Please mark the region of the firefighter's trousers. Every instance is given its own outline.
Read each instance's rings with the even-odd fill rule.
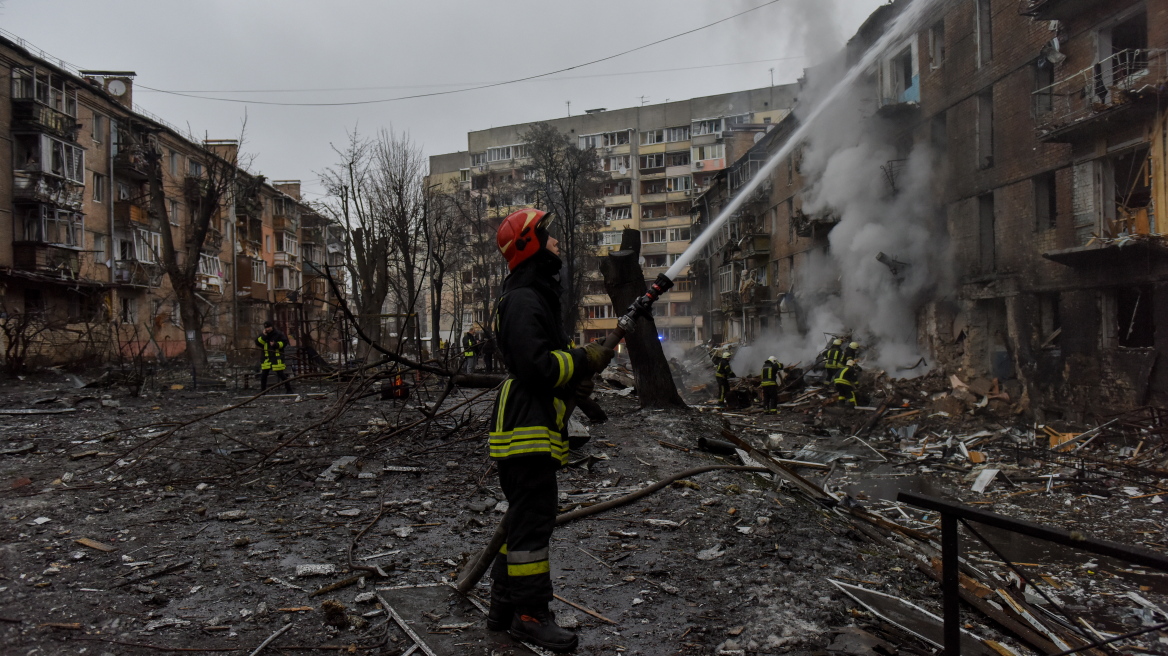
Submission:
[[[549,544],[555,523],[558,501],[557,464],[545,454],[496,460],[501,486],[510,507],[503,520],[506,533],[505,545],[495,559],[492,570],[492,603],[513,604],[518,611],[538,611],[546,609],[553,596],[549,558]]]

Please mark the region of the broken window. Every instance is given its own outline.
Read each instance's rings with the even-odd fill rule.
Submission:
[[[656,153],[658,154],[644,155],[640,156],[639,161],[639,168],[642,170],[658,168],[663,168],[665,165],[665,153]]]
[[[694,121],[691,128],[691,134],[694,136],[709,134],[720,134],[723,129],[723,119],[718,118],[714,119],[706,119]]]
[[[135,231],[134,240],[134,251],[131,253],[137,256],[123,259],[134,259],[146,263],[153,263],[157,262],[162,250],[161,233],[140,229]]]
[[[1151,204],[1151,188],[1149,150],[1146,145],[1107,160],[1104,169],[1105,198],[1114,198],[1114,205],[1105,209],[1110,226],[1109,232],[1113,236],[1128,234],[1148,234],[1151,230],[1150,208]]]
[[[604,209],[604,221],[606,225],[614,221],[631,220],[631,206],[619,206],[617,207],[609,207]]]
[[[120,299],[120,312],[119,317],[122,323],[131,324],[137,322],[137,299],[124,297]]]
[[[993,114],[993,91],[992,86],[976,96],[977,122],[977,146],[978,168],[983,169],[992,167],[994,163]]]
[[[703,146],[696,146],[692,148],[692,161],[699,162],[703,160],[718,159],[724,158],[725,154],[725,144],[711,144]]]
[[[666,153],[666,166],[684,166],[689,165],[691,160],[689,151],[682,151],[680,152]]]
[[[1053,348],[1058,346],[1062,330],[1060,310],[1060,296],[1056,293],[1044,294],[1039,296],[1039,329],[1040,348]]]
[[[1054,65],[1045,57],[1039,57],[1034,63],[1034,80],[1033,107],[1036,117],[1053,111],[1054,86],[1055,82]]]
[[[23,216],[23,233],[24,241],[74,248],[82,248],[84,227],[82,215],[68,210],[53,208],[46,205],[34,205],[18,208],[18,216]]]
[[[929,38],[930,69],[938,69],[943,62],[945,57],[945,48],[944,21],[942,20],[930,26]]]
[[[688,126],[669,128],[665,129],[665,142],[671,142],[684,141],[690,139],[690,127]]]
[[[663,228],[659,229],[642,230],[642,244],[659,243],[667,242],[667,230]]]
[[[1033,188],[1034,212],[1036,221],[1035,225],[1037,230],[1054,229],[1057,224],[1057,201],[1055,172],[1051,171],[1032,178]]]
[[[990,193],[978,197],[979,231],[979,260],[981,273],[990,273],[996,269],[996,252],[994,195]]]
[[[661,129],[654,130],[642,131],[640,141],[641,145],[648,145],[660,143],[663,143],[665,139],[664,134],[665,131]]]
[[[992,58],[992,17],[991,0],[975,0],[977,55],[977,67],[980,68],[989,64]]]
[[[648,219],[663,218],[667,216],[667,206],[663,204],[654,205],[642,204],[642,219]]]
[[[668,240],[671,241],[690,241],[691,229],[688,227],[683,227],[681,228],[670,228]]]
[[[471,166],[484,166],[487,162],[486,160],[487,156],[485,152],[480,153],[472,153],[470,157],[471,157]]]
[[[653,180],[642,182],[641,193],[644,194],[657,194],[666,192],[666,187],[665,180],[661,179],[657,180]]]
[[[1115,299],[1116,343],[1119,347],[1130,348],[1149,348],[1155,345],[1155,337],[1153,291],[1150,285],[1117,288],[1114,295]]]
[[[266,284],[268,280],[267,269],[266,263],[262,260],[252,260],[252,282],[260,284]]]
[[[666,188],[668,192],[685,191],[689,191],[691,188],[691,180],[690,176],[680,176],[676,177],[671,177],[666,179]]]
[[[37,289],[26,289],[24,291],[24,310],[26,314],[40,314],[44,312],[45,308],[45,304],[43,292]]]
[[[614,196],[631,194],[631,182],[628,180],[620,180],[607,183],[604,187],[604,194],[607,196]]]
[[[1099,35],[1101,46],[1109,41],[1110,53],[1100,53],[1112,56],[1112,64],[1111,68],[1112,78],[1111,84],[1118,84],[1130,76],[1145,71],[1148,67],[1148,29],[1146,12],[1141,12]]]

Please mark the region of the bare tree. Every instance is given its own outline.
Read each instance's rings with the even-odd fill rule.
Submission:
[[[559,241],[566,272],[561,281],[564,288],[564,325],[574,328],[578,323],[586,273],[595,269],[597,213],[601,206],[604,178],[595,149],[581,149],[571,137],[546,123],[536,123],[520,137],[526,145],[529,162],[523,169],[523,184],[529,201],[537,207],[554,213],[556,218],[550,231]]]
[[[453,283],[452,287],[457,288],[458,280],[448,281],[452,272],[457,273],[459,259],[462,254],[459,247],[462,243],[463,227],[450,195],[431,186],[425,190],[425,216],[424,229],[428,250],[430,277],[430,292],[431,354],[440,353],[440,327],[447,281]]]
[[[345,265],[350,283],[351,298],[356,310],[356,320],[361,331],[373,341],[380,343],[382,330],[381,314],[389,289],[389,240],[377,205],[373,167],[373,144],[355,131],[348,134],[349,142],[343,150],[333,147],[340,159],[337,165],[320,174],[327,196],[319,209],[343,225],[345,240]],[[361,343],[358,356],[364,360],[372,353],[368,343]]]
[[[499,252],[496,241],[496,232],[500,218],[500,207],[507,207],[518,187],[515,182],[496,175],[481,176],[478,188],[464,189],[458,181],[452,181],[442,197],[445,206],[451,214],[458,231],[454,238],[460,246],[459,257],[461,265],[456,272],[469,278],[469,282],[455,280],[456,288],[465,292],[462,296],[463,306],[482,318],[484,327],[488,327],[496,298],[507,272],[506,264]]]
[[[431,262],[426,241],[428,231],[427,222],[428,203],[424,180],[426,161],[420,148],[414,145],[407,134],[382,130],[372,145],[372,187],[374,207],[389,248],[389,273],[387,280],[392,301],[399,319],[399,354],[409,340],[413,343],[415,353],[421,355],[421,341],[418,312],[420,299]]]
[[[223,147],[204,149],[198,169],[189,171],[182,184],[182,193],[191,208],[189,221],[171,225],[177,217],[169,217],[162,170],[163,149],[156,135],[149,136],[144,153],[148,169],[148,185],[151,210],[160,225],[162,249],[159,258],[173,288],[185,334],[186,354],[195,375],[200,375],[206,364],[206,352],[202,336],[206,310],[199,302],[198,291],[200,260],[205,248],[217,257],[222,237],[217,221],[223,220],[223,209],[233,193],[240,168],[238,149],[243,142],[242,136],[237,142],[223,142]]]

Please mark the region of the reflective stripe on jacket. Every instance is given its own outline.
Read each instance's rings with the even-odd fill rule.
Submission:
[[[558,283],[539,272],[538,268],[523,263],[507,279],[496,310],[496,346],[510,375],[498,394],[490,422],[490,457],[499,459],[545,454],[561,465],[567,462],[568,448],[565,433],[567,402],[576,383],[589,372],[583,348],[567,349],[568,340],[562,329]]]
[[[730,364],[729,359],[721,359],[716,367],[715,376],[721,378],[730,378],[734,377]]]
[[[854,387],[858,381],[860,371],[859,368],[854,366],[850,367],[844,366],[846,367],[841,368],[833,383],[845,385],[850,387]]]
[[[833,346],[825,352],[824,359],[824,366],[828,369],[839,369],[843,367],[846,361],[843,358],[843,352],[841,348]]]
[[[473,337],[469,335],[465,335],[463,339],[464,355],[466,357],[471,357],[475,355],[474,347],[475,345],[475,341]]]
[[[767,361],[763,366],[761,372],[761,386],[765,387],[777,385],[776,376],[778,369],[777,365]]]
[[[283,335],[276,330],[269,336],[260,335],[255,341],[263,349],[263,360],[261,364],[261,370],[282,371],[286,369],[282,353],[287,344]]]

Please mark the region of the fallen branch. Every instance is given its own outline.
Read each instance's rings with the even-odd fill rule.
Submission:
[[[614,625],[618,625],[618,623],[602,615],[595,611],[583,606],[570,601],[557,594],[553,594],[553,597],[570,606],[606,623]]]
[[[290,622],[280,629],[271,635],[265,640],[253,651],[248,656],[256,656],[265,649],[264,648],[294,625]]]

